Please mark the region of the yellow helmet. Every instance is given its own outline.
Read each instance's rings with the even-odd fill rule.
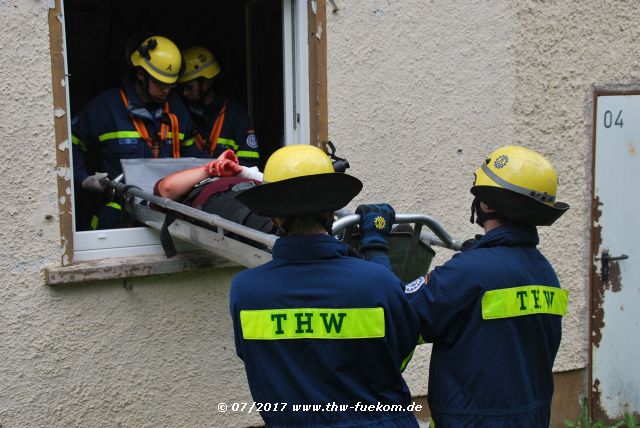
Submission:
[[[550,225],[569,209],[569,205],[561,202],[556,202],[556,195],[558,183],[557,173],[551,162],[538,152],[519,146],[504,146],[490,154],[481,167],[476,170],[474,184],[470,191],[480,200],[484,202],[503,216],[512,220],[533,225]]]
[[[270,156],[265,166],[263,184],[239,193],[236,198],[257,214],[268,217],[290,217],[331,212],[341,208],[348,204],[362,189],[362,182],[353,176],[335,171],[332,161],[326,153],[317,147],[309,145],[291,145],[279,149]]]
[[[178,79],[181,69],[182,61],[180,52],[176,45],[170,40],[161,36],[152,36],[147,38],[133,50],[129,59],[132,66],[142,68],[150,75],[158,81],[169,84],[175,83]]]
[[[265,166],[264,177],[264,182],[276,182],[297,177],[318,174],[334,173],[334,169],[330,158],[323,150],[311,145],[293,145],[279,149],[270,156]]]
[[[182,52],[183,60],[185,64],[185,69],[179,79],[180,83],[188,82],[197,78],[200,77],[211,79],[220,74],[221,68],[213,54],[209,49],[199,46],[195,46],[187,49]]]

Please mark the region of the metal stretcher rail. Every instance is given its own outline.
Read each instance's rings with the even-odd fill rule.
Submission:
[[[196,245],[241,265],[247,267],[256,267],[265,263],[272,259],[270,251],[277,239],[275,235],[267,234],[225,219],[214,214],[210,214],[174,201],[145,192],[136,187],[113,181],[107,181],[108,186],[124,196],[126,201],[125,208],[135,219],[148,226],[161,231],[165,223],[167,213],[136,202],[136,198],[149,202],[166,210],[214,227],[216,231],[178,217],[168,228],[170,235]],[[225,235],[226,231],[259,244],[253,245]]]
[[[223,218],[141,190],[137,187],[120,182],[106,180],[108,186],[125,197],[127,211],[137,220],[157,230],[162,230],[167,214],[146,204],[137,203],[136,199],[146,201],[167,211],[179,214],[169,227],[170,235],[186,241],[247,267],[256,267],[272,259],[270,251],[279,237],[261,232]],[[435,235],[426,231],[420,231],[420,240],[429,245],[435,245],[459,251],[460,243],[452,239],[442,226],[429,216],[412,214],[397,214],[395,224],[413,224],[426,226],[433,231]],[[336,213],[338,219],[333,224],[333,234],[337,235],[348,227],[353,227],[359,223],[360,216],[343,209]],[[190,219],[213,227],[215,230],[196,224],[185,219]],[[239,236],[241,240],[226,236],[225,231]],[[242,238],[258,244],[254,245],[244,242]]]
[[[110,182],[110,187],[126,196],[134,197],[138,197],[165,209],[180,213],[197,220],[242,236],[271,248],[276,241],[277,237],[273,235],[264,233],[256,230],[225,219],[219,216],[202,211],[179,203],[172,200],[144,192],[133,186],[128,186],[123,183],[118,183]]]
[[[425,231],[421,231],[420,236],[420,240],[429,245],[434,245],[450,249],[455,251],[459,251],[461,247],[461,243],[453,239],[449,234],[438,222],[428,215],[414,214],[396,214],[395,224],[420,224],[429,228],[433,233]],[[333,223],[333,234],[337,234],[346,229],[347,227],[357,225],[361,217],[357,214],[353,214],[345,210],[340,210],[335,213],[340,218]]]

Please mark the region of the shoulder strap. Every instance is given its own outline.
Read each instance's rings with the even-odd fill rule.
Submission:
[[[215,151],[217,144],[225,118],[226,111],[228,100],[226,98],[212,128],[209,138],[210,149],[210,153],[212,156]]]
[[[172,154],[174,158],[180,158],[179,126],[177,118],[174,114],[170,112],[168,102],[163,103],[163,118],[158,136],[160,140],[164,141],[168,138],[169,126],[171,127],[172,149]],[[159,141],[151,139],[146,126],[143,120],[130,114],[129,115],[136,130],[152,151],[153,158],[159,158]],[[128,108],[129,103],[125,92],[121,87],[120,94],[126,109]]]

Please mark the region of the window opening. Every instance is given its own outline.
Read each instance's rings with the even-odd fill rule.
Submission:
[[[127,39],[136,32],[162,35],[172,40],[181,49],[194,45],[202,45],[211,49],[225,71],[215,83],[216,92],[242,104],[248,109],[260,143],[261,167],[271,153],[284,144],[304,142],[298,125],[285,117],[293,110],[304,121],[308,122],[308,110],[296,111],[294,105],[309,106],[301,92],[308,92],[306,40],[293,40],[297,25],[306,30],[306,10],[295,11],[292,0],[220,1],[202,2],[191,0],[178,3],[165,0],[139,0],[128,2],[113,2],[77,0],[65,0],[63,6],[68,77],[68,102],[70,122],[93,98],[106,89],[120,87],[123,77],[128,71],[124,50]],[[162,253],[157,232],[147,227],[136,227],[95,231],[86,230],[98,198],[74,185],[74,261],[117,256]],[[168,16],[176,25],[166,26]]]

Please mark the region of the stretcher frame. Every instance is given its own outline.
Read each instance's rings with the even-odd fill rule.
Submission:
[[[135,220],[157,230],[161,231],[169,213],[176,218],[168,227],[168,231],[171,236],[188,242],[248,268],[256,267],[273,259],[270,252],[278,238],[276,235],[264,233],[220,217],[171,200],[143,191],[137,187],[113,180],[105,180],[108,187],[123,197],[125,209]],[[420,241],[429,246],[437,246],[459,251],[461,243],[451,238],[446,230],[430,216],[414,214],[397,214],[395,224],[413,224]],[[345,210],[340,210],[335,213],[338,218],[333,224],[333,235],[347,235],[349,230],[359,223],[360,216]],[[256,243],[257,247],[225,235],[231,233]],[[422,230],[421,226],[426,226],[431,232]],[[207,227],[194,223],[194,221],[207,225]]]

